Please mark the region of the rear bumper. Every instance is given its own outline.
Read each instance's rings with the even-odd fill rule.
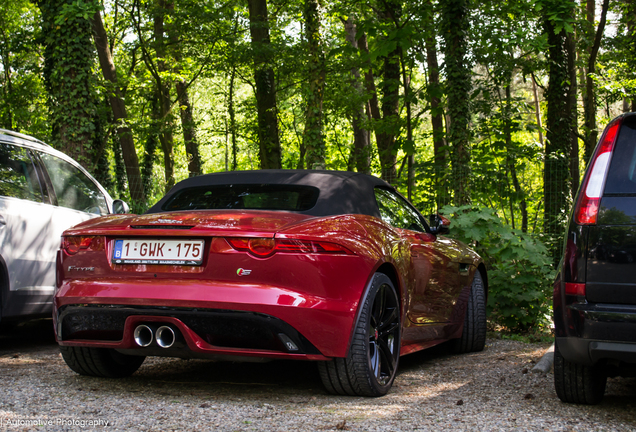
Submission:
[[[108,348],[116,349],[134,355],[152,355],[187,358],[225,357],[229,356],[323,360],[328,359],[301,334],[285,322],[269,315],[243,311],[140,307],[109,305],[68,305],[57,310],[55,316],[56,337],[60,345]],[[176,333],[176,343],[168,348],[161,348],[154,339],[148,346],[142,347],[135,342],[134,331],[140,324],[155,330],[162,326],[169,326]]]
[[[281,322],[306,339],[308,344],[315,347],[315,351],[307,351],[304,355],[317,355],[321,358],[346,357],[360,297],[367,282],[363,281],[335,293],[324,296],[273,286],[194,280],[157,280],[139,279],[134,281],[127,280],[89,281],[77,280],[64,282],[58,291],[54,303],[54,317],[58,340],[62,345],[95,346],[123,349],[135,349],[133,337],[134,324],[152,316],[154,321],[170,318],[183,334],[191,350],[201,353],[270,357],[298,357],[297,353],[259,348],[258,344],[237,347],[227,343],[232,337],[212,338],[214,332],[202,332],[203,322],[213,323],[218,329],[224,322],[230,337],[233,323],[256,332],[262,323],[258,317],[267,317],[266,322]],[[65,333],[66,319],[72,317],[86,327],[80,332]],[[98,339],[95,335],[98,326],[111,321],[118,322],[117,326],[101,332]],[[98,312],[78,313],[80,305]],[[236,322],[228,317],[244,317]],[[68,310],[75,310],[74,314],[68,315]]]
[[[563,337],[555,339],[560,352],[566,360],[576,363],[590,366],[595,364],[602,360],[615,360],[623,362],[636,364],[636,343],[617,342],[576,338]]]
[[[627,363],[636,364],[636,306],[581,303],[573,303],[565,307],[565,315],[562,328],[557,331],[556,341],[563,356],[566,360],[576,363],[587,365],[592,365],[604,360],[615,360]]]

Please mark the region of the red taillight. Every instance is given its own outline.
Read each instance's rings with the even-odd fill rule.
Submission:
[[[248,252],[260,258],[264,258],[272,255],[275,251],[275,240],[272,238],[228,238],[227,240],[234,249],[245,252]]]
[[[596,223],[604,183],[614,147],[618,131],[621,123],[620,119],[618,119],[610,124],[603,135],[599,144],[590,162],[591,169],[580,190],[579,198],[575,210],[575,220],[577,224],[584,225],[590,225]]]
[[[299,253],[337,254],[341,254],[352,255],[353,253],[348,249],[336,243],[317,241],[309,241],[290,239],[277,239],[276,246],[276,252]]]
[[[67,237],[63,237],[62,243],[62,247],[68,255],[73,255],[77,253],[81,250],[98,250],[102,248],[103,244],[99,239],[95,240],[97,238],[94,236],[69,236]]]
[[[586,287],[585,283],[570,283],[566,282],[565,285],[565,294],[568,295],[585,296],[586,294]]]
[[[230,245],[236,250],[249,253],[260,258],[268,257],[276,253],[300,253],[323,254],[341,254],[352,255],[353,253],[348,249],[335,243],[318,241],[311,241],[291,239],[253,238],[226,238]]]

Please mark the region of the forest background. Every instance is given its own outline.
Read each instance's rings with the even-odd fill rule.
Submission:
[[[553,272],[561,251],[563,229],[583,172],[604,125],[621,112],[636,111],[636,0],[209,0],[0,0],[0,127],[33,135],[75,158],[116,197],[127,200],[135,212],[143,212],[181,179],[202,173],[265,168],[346,170],[376,174],[395,186],[425,214],[440,212],[453,216],[452,235],[472,245],[488,261],[490,285],[488,306],[491,326],[517,331],[532,331],[548,326]]]

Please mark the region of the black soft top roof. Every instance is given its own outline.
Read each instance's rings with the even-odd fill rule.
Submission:
[[[158,202],[146,212],[155,213],[162,212],[162,205],[175,193],[184,189],[201,186],[232,184],[287,184],[312,186],[318,188],[320,192],[315,206],[308,210],[299,213],[317,216],[326,216],[342,214],[362,214],[380,217],[373,189],[377,186],[393,189],[388,183],[374,176],[354,172],[302,170],[255,170],[251,171],[234,171],[208,174],[189,178],[178,183]]]

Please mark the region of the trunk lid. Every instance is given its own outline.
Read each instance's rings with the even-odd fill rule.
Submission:
[[[607,174],[600,204],[597,223],[589,227],[589,231],[586,268],[586,294],[588,301],[596,303],[636,304],[636,116],[626,116],[621,124]]]
[[[188,212],[156,213],[145,215],[113,215],[91,220],[76,226],[66,231],[64,235],[97,235],[120,236],[181,236],[194,237],[229,236],[264,237],[273,237],[276,232],[287,229],[314,217],[311,216],[289,212],[273,211],[207,210]]]

